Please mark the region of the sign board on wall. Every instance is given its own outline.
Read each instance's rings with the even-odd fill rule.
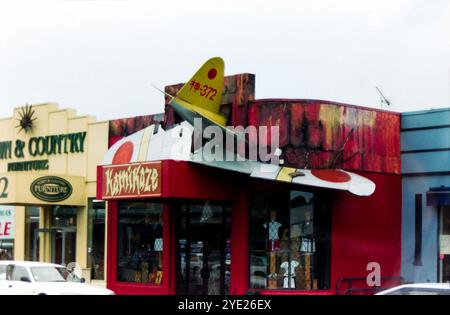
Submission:
[[[150,197],[161,196],[161,162],[149,162],[147,163],[138,163],[118,165],[104,166],[102,173],[102,199],[122,199],[131,198]]]
[[[14,239],[15,231],[15,208],[12,206],[0,206],[0,240]]]
[[[54,176],[44,176],[33,181],[30,188],[32,194],[37,198],[41,200],[51,202],[55,202],[62,201],[68,198],[72,193],[73,189],[71,184],[66,180],[62,178]]]
[[[31,137],[28,141],[29,142],[18,139],[14,141],[0,141],[0,160],[31,158],[67,154],[84,153],[87,132],[78,132],[76,133],[42,136]],[[42,160],[20,161],[8,163],[7,172],[49,170],[49,159],[44,159]]]
[[[38,205],[53,204],[77,206],[83,206],[86,202],[86,185],[85,178],[80,176],[67,176],[63,175],[57,176],[43,176],[39,174],[12,173],[0,174],[0,204],[7,205],[20,205],[27,204]]]

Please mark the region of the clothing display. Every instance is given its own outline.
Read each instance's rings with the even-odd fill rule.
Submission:
[[[152,223],[146,226],[146,233],[148,233],[149,237],[149,244],[153,244],[153,250],[156,251],[162,251],[162,233],[163,229],[161,223]]]
[[[283,284],[283,288],[295,288],[296,271],[295,271],[298,266],[299,266],[299,262],[295,261],[296,260],[291,260],[290,263],[288,261],[284,261],[280,266],[280,268],[285,270],[284,275]]]
[[[310,216],[308,216],[308,218],[302,225],[302,235],[300,244],[299,251],[305,253],[314,253],[315,251],[315,240],[313,236],[314,231],[313,228],[313,224],[312,220],[309,220]]]
[[[264,228],[267,228],[268,225],[268,228],[269,241],[270,240],[278,240],[279,238],[278,230],[282,225],[280,222],[276,221],[270,221],[269,224],[265,223],[263,225]]]
[[[158,251],[159,252],[163,250],[163,239],[161,238],[156,238],[154,242],[154,251]]]
[[[301,239],[299,251],[301,252],[310,253],[314,253],[316,249],[315,248],[315,239],[312,237],[302,237]]]
[[[280,249],[281,248],[280,245],[280,240],[278,239],[274,240],[269,240],[268,243],[268,247],[269,251],[276,251]]]
[[[305,235],[313,234],[313,222],[310,220],[306,220],[308,221],[303,222],[302,227],[302,234]]]

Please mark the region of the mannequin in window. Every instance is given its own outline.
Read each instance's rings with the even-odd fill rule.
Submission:
[[[275,251],[280,249],[279,228],[283,225],[279,222],[275,220],[277,215],[276,210],[274,210],[270,212],[270,219],[268,223],[263,223],[263,227],[268,230],[268,247],[270,251]]]
[[[160,214],[155,216],[155,219],[151,225],[151,227],[153,234],[154,239],[153,246],[154,251],[159,252],[161,252],[163,247],[162,230],[163,230],[162,225],[162,221],[161,216]]]
[[[315,252],[315,240],[313,236],[313,223],[312,216],[311,212],[306,212],[305,215],[305,219],[302,225],[301,240],[299,251],[306,254],[311,254]]]
[[[144,218],[144,224],[139,226],[139,232],[138,230],[139,244],[141,249],[150,252],[152,248],[151,249],[151,245],[153,242],[153,232],[151,228],[152,223],[152,219],[150,215],[146,215]]]
[[[283,288],[295,288],[296,278],[296,269],[299,265],[299,262],[295,260],[291,260],[290,263],[288,261],[284,261],[280,266],[280,268],[285,270],[284,274],[283,283]]]

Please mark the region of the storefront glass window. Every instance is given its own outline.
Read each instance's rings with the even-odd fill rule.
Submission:
[[[117,281],[131,282],[160,285],[162,281],[163,220],[162,221],[163,205],[159,203],[135,202],[120,202],[118,213],[118,237],[117,241],[118,245],[117,258]]]
[[[9,260],[13,259],[14,251],[15,227],[15,208],[10,206],[0,206],[0,260]]]
[[[52,226],[50,230],[51,231],[52,247],[52,262],[63,264],[67,264],[76,262],[76,240],[77,218],[77,208],[68,206],[52,206]]]
[[[38,207],[27,206],[25,209],[25,260],[30,261],[39,261],[39,253],[40,245],[39,236],[40,208]]]
[[[201,201],[199,202],[182,204],[177,210],[176,235],[178,239],[177,280],[177,294],[191,294],[195,295],[202,294],[216,295],[221,294],[229,294],[230,289],[231,271],[231,242],[230,237],[231,215],[231,208],[218,202],[214,203],[207,201]]]
[[[314,193],[299,191],[285,191],[281,192],[256,192],[251,195],[250,263],[250,287],[254,289],[277,289],[316,290],[329,288],[329,223],[330,213],[324,206],[323,198],[318,198]]]
[[[13,260],[14,258],[14,240],[6,240],[0,239],[0,260]]]
[[[102,280],[104,279],[104,260],[105,238],[105,201],[97,201],[93,199],[89,199],[88,232],[88,267],[91,268],[91,279]]]

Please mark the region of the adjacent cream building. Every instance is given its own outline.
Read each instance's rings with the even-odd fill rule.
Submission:
[[[4,208],[7,214],[15,213],[14,235],[5,240],[0,240],[0,248],[15,260],[33,260],[66,264],[76,263],[82,268],[84,277],[88,280],[92,278],[103,279],[105,272],[106,219],[104,202],[95,200],[96,192],[96,169],[108,148],[108,121],[97,122],[94,116],[78,116],[74,109],[60,109],[56,103],[35,104],[31,108],[21,107],[15,108],[12,117],[0,119],[0,210]],[[7,224],[0,221],[0,229]]]

